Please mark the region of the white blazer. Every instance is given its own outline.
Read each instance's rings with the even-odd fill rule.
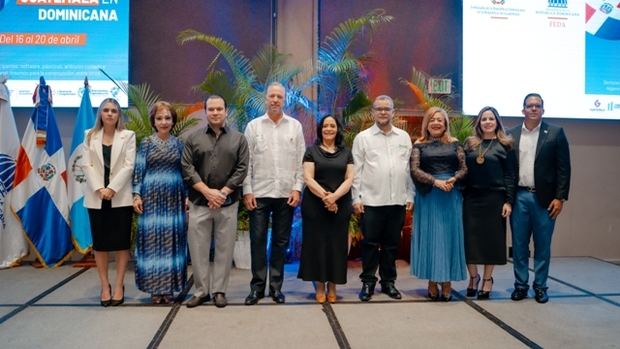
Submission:
[[[116,130],[114,136],[111,153],[110,170],[110,175],[108,187],[116,192],[111,201],[111,206],[115,207],[132,206],[133,202],[132,191],[132,178],[136,153],[135,132],[128,130]],[[84,139],[84,170],[88,185],[88,189],[84,194],[84,206],[88,208],[101,209],[101,199],[96,191],[105,188],[104,183],[104,163],[102,151],[103,129],[92,134],[89,145],[87,139],[87,135],[89,130],[87,130]]]

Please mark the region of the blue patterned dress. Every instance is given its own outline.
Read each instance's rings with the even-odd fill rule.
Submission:
[[[144,292],[156,295],[165,295],[180,291],[185,287],[187,279],[187,223],[185,209],[186,189],[182,178],[181,159],[183,148],[182,142],[171,135],[165,142],[154,134],[142,140],[136,159],[133,182],[133,193],[141,196],[143,204],[143,213],[136,219],[138,224],[135,255],[136,261],[136,270],[135,274],[137,287]]]

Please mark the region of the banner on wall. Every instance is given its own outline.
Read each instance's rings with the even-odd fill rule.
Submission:
[[[29,107],[32,86],[37,82],[39,76],[44,75],[54,87],[53,96],[56,107],[78,107],[83,91],[83,78],[88,75],[91,82],[91,97],[96,104],[109,97],[118,99],[122,106],[127,107],[127,98],[116,85],[102,74],[98,69],[103,69],[118,81],[128,83],[129,13],[129,0],[55,0],[51,1],[31,0],[0,0],[0,74],[7,74],[10,78],[8,85],[13,107]]]

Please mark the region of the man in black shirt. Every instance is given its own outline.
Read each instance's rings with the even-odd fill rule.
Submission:
[[[208,125],[189,136],[185,144],[182,162],[184,180],[188,183],[190,204],[188,235],[188,242],[195,286],[195,293],[186,305],[191,308],[210,300],[210,290],[212,290],[216,307],[224,307],[227,303],[225,294],[228,283],[236,234],[239,191],[247,173],[249,158],[247,141],[241,133],[228,127],[225,122],[227,115],[226,103],[222,97],[213,94],[205,102]],[[209,256],[212,237],[215,239],[215,254],[213,272],[210,273]]]

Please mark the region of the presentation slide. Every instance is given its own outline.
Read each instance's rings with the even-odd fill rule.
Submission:
[[[41,75],[52,89],[54,107],[79,107],[83,90],[85,76],[89,79],[91,101],[94,106],[98,106],[103,99],[110,97],[117,98],[123,107],[127,107],[127,96],[98,69],[102,69],[117,81],[128,82],[129,18],[129,0],[0,0],[0,74],[8,75],[7,85],[10,91],[11,103],[14,107],[33,107],[32,95]]]
[[[465,114],[475,115],[486,105],[495,106],[503,116],[521,116],[523,96],[531,92],[541,93],[545,102],[545,117],[597,119],[620,119],[620,0],[463,0],[463,110]]]

